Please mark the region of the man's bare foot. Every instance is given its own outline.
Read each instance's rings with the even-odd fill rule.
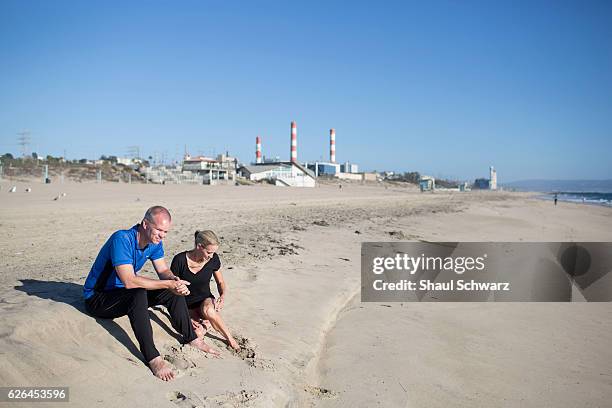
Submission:
[[[220,352],[216,349],[212,347],[207,345],[202,338],[196,338],[196,339],[190,342],[189,344],[194,347],[200,350],[218,357],[220,357]]]
[[[191,319],[192,327],[197,337],[203,339],[207,331],[207,328],[201,324],[201,323],[194,319]]]
[[[154,375],[164,381],[169,381],[174,379],[175,375],[171,368],[168,366],[161,356],[159,356],[148,362],[150,368]]]
[[[198,338],[203,339],[204,339],[205,336],[207,331],[203,326],[200,326],[194,330],[195,333]]]
[[[229,341],[228,339],[229,345],[234,351],[238,352],[242,349],[233,337],[230,337]]]

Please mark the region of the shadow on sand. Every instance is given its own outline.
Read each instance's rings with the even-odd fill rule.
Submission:
[[[14,286],[16,290],[21,291],[29,295],[37,297],[67,304],[73,307],[80,312],[92,318],[112,336],[127,348],[134,357],[146,364],[144,357],[123,328],[111,319],[104,319],[91,316],[86,312],[83,297],[82,298],[83,289],[82,285],[68,282],[46,281],[31,279],[21,279],[22,286]],[[151,318],[169,334],[176,339],[180,340],[180,335],[176,333],[157,316],[150,311]],[[164,313],[162,307],[156,307],[156,310],[160,310]]]

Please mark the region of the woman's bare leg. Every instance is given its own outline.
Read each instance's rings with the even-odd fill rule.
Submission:
[[[200,323],[202,321],[203,317],[200,312],[200,308],[196,308],[192,309],[189,309],[190,316],[193,329],[197,336],[199,338],[203,339],[207,331],[206,326]]]
[[[229,330],[222,319],[220,314],[215,310],[214,304],[211,298],[207,298],[201,305],[201,312],[205,319],[209,320],[213,328],[224,336],[232,348],[237,351],[240,350],[240,347],[229,331]]]

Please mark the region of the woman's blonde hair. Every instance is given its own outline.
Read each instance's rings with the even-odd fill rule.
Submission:
[[[196,247],[199,244],[205,247],[209,245],[219,245],[219,240],[216,234],[211,230],[197,230],[194,235]]]

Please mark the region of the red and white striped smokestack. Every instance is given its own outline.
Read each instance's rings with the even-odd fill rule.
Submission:
[[[292,121],[291,124],[291,162],[297,162],[297,126],[295,121]]]
[[[331,163],[335,163],[336,159],[335,138],[335,129],[331,128],[333,129],[330,129],[330,161]]]
[[[262,162],[261,151],[261,139],[258,135],[256,138],[256,163],[259,164]]]

